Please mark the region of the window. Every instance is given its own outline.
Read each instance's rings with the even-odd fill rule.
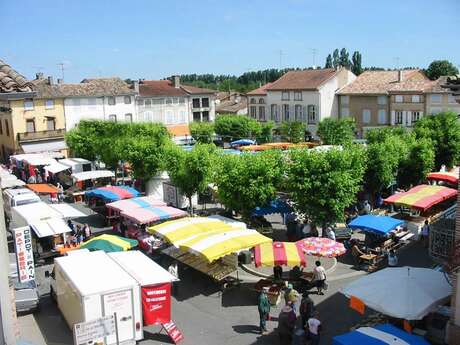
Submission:
[[[420,95],[412,95],[411,99],[412,103],[420,103]]]
[[[142,99],[138,99],[137,101],[137,105],[141,107],[144,106],[144,100]]]
[[[193,112],[193,121],[197,122],[201,122],[201,113],[199,112]]]
[[[166,98],[166,103],[165,101],[166,105],[171,105],[173,102],[172,98]]]
[[[5,127],[6,135],[8,136],[10,135],[9,128],[8,120],[6,118],[5,120]]]
[[[108,96],[108,105],[115,105],[116,103],[115,97],[110,96],[109,98]]]
[[[192,107],[195,108],[200,108],[200,99],[198,98],[193,98],[192,103]]]
[[[129,96],[124,96],[124,104],[131,104],[131,97]]]
[[[173,104],[176,104],[176,106],[179,102],[178,98],[173,98]]]
[[[377,100],[378,105],[385,105],[387,102],[387,96],[379,96],[378,95]]]
[[[300,91],[295,91],[294,94],[294,100],[297,101],[301,101],[302,99],[302,92]]]
[[[263,121],[265,121],[265,108],[264,106],[260,106],[259,109],[259,119]]]
[[[395,102],[398,103],[403,103],[403,95],[395,95]]]
[[[3,135],[3,129],[1,119],[0,122],[0,135]]]
[[[257,108],[256,106],[251,106],[250,109],[250,116],[255,119],[256,118]]]
[[[282,91],[282,100],[289,100],[289,91]]]
[[[97,100],[96,98],[89,98],[88,101],[88,108],[92,110],[96,110]]]
[[[46,100],[45,103],[45,109],[53,109],[54,107],[54,100],[50,99],[48,100]]]
[[[395,124],[402,124],[403,122],[403,111],[396,111],[395,114]]]
[[[262,98],[259,98],[259,104],[264,104],[265,102],[266,101]]]
[[[250,103],[252,104],[256,104],[256,99],[255,98],[251,98]]]
[[[443,111],[442,110],[441,108],[431,108],[430,114],[431,113],[433,115],[437,114]]]
[[[55,118],[53,117],[48,117],[46,118],[47,130],[50,131],[55,130]]]
[[[112,114],[110,115],[109,116],[109,121],[116,122],[117,122],[117,115],[113,114]]]
[[[159,98],[157,99],[152,99],[151,102],[152,105],[160,105],[164,104],[164,100],[165,101],[163,98]]]
[[[371,111],[368,109],[363,109],[362,114],[362,119],[363,123],[367,124],[370,123],[371,119]]]
[[[448,103],[456,103],[456,99],[452,94],[448,94]]]
[[[439,94],[432,94],[431,97],[431,102],[434,103],[441,103],[442,99],[441,101],[441,95]]]
[[[209,107],[209,98],[202,98],[201,101],[202,103],[202,107]]]
[[[316,109],[315,105],[308,105],[308,123],[311,124],[315,124],[316,122]]]
[[[184,104],[185,102],[185,98],[181,97],[179,99],[179,104]]]
[[[349,115],[349,108],[347,107],[342,107],[341,110],[341,116],[344,117],[348,117]]]
[[[210,122],[209,121],[209,111],[203,111],[202,114],[202,121]]]
[[[284,104],[283,107],[283,113],[284,119],[285,121],[289,121],[290,117],[289,110],[289,106],[288,104]]]
[[[412,114],[411,119],[412,123],[417,122],[419,119],[420,121],[420,112],[418,111],[413,111]]]
[[[152,101],[150,99],[146,99],[144,102],[146,108],[151,108],[152,106]]]
[[[127,122],[132,123],[132,115],[131,113],[127,113],[126,115],[125,113],[125,122]]]
[[[349,103],[349,96],[340,96],[340,103],[343,105],[348,105]]]
[[[174,122],[174,116],[172,111],[167,111],[166,114],[166,121],[165,119],[166,124],[173,124]]]
[[[28,119],[30,120],[26,120],[26,132],[29,133],[35,132],[35,123],[33,119]]]
[[[279,122],[278,110],[278,106],[276,104],[272,104],[271,107],[271,120],[274,121]]]
[[[73,105],[79,107],[81,104],[81,99],[77,98],[75,99],[73,99]]]
[[[302,105],[295,105],[295,120],[298,121],[302,121],[303,119]]]
[[[33,110],[34,108],[34,104],[33,100],[29,99],[25,99],[27,100],[24,100],[24,110]]]
[[[380,109],[378,112],[378,123],[381,124],[386,124],[387,121],[386,116],[387,118],[386,111],[385,109]]]

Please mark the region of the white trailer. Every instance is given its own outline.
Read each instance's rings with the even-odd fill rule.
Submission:
[[[77,323],[90,321],[105,316],[116,314],[119,343],[123,345],[134,344],[143,337],[141,304],[140,299],[140,287],[137,281],[133,278],[105,253],[101,251],[92,252],[56,258],[55,263],[54,275],[56,286],[56,294],[58,306],[71,329]],[[116,344],[116,335],[112,335],[102,339],[95,339],[95,342],[102,341],[107,345]]]

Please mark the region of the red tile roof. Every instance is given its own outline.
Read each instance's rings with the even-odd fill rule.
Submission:
[[[285,74],[273,83],[267,90],[318,90],[319,87],[331,78],[337,74],[338,70],[332,69],[322,69],[295,71],[290,71]]]
[[[268,83],[258,88],[247,93],[246,95],[266,95],[267,93],[267,88],[268,88],[274,83]]]
[[[218,91],[205,88],[201,88],[193,86],[185,85],[181,85],[181,88],[190,94],[211,94],[218,93],[216,92]]]
[[[176,88],[170,80],[145,80],[140,82],[139,87],[139,92],[140,96],[144,97],[153,96],[186,96],[192,94],[211,94],[216,92],[216,91],[208,89],[185,85],[181,85]]]

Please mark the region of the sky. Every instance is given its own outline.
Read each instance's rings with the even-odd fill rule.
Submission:
[[[460,66],[460,42],[458,27],[460,12],[460,0],[211,0],[19,0],[0,1],[1,33],[0,57],[27,78],[33,78],[38,71],[59,79],[62,75],[60,63],[64,66],[65,82],[78,82],[87,77],[110,77],[158,79],[177,74],[206,73],[239,75],[248,71],[270,68],[307,67],[314,64],[323,66],[327,55],[335,49],[344,47],[350,52],[361,51],[363,66],[376,66],[388,68],[411,66],[426,68],[432,60],[446,59]]]

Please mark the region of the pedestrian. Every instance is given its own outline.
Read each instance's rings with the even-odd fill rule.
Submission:
[[[73,234],[75,228],[74,225],[70,219],[68,219],[67,221],[67,225],[71,230]]]
[[[313,271],[313,277],[316,287],[317,287],[318,295],[324,295],[323,290],[325,290],[326,285],[326,273],[324,267],[322,266],[320,261],[316,261],[314,266],[316,266]]]
[[[39,184],[43,183],[43,179],[40,173],[37,173],[37,183],[39,183]]]
[[[274,281],[282,281],[283,271],[282,267],[278,265],[277,265],[273,267],[274,277]]]
[[[315,308],[313,300],[309,297],[309,292],[307,291],[303,293],[301,303],[299,308],[299,312],[301,317],[302,328],[303,326],[304,328],[308,320],[313,314]]]
[[[178,280],[172,282],[171,288],[171,292],[174,297],[178,297],[179,288],[178,284],[179,280],[179,275],[178,264],[176,260],[175,260],[169,265],[168,270],[168,272]]]
[[[88,224],[86,222],[86,225],[85,223],[82,231],[83,231],[85,241],[88,240],[91,236],[92,235],[91,230]]]
[[[363,215],[367,215],[371,213],[371,206],[368,200],[365,200],[364,202],[363,211]]]
[[[428,248],[429,240],[429,236],[430,228],[428,220],[425,220],[423,227],[422,227],[420,239],[425,248]]]
[[[332,227],[330,226],[328,226],[326,230],[326,232],[327,238],[328,238],[334,241],[336,240],[336,236],[334,231]]]
[[[64,200],[64,190],[62,185],[58,182],[57,184],[58,194],[58,201],[61,202]]]
[[[269,317],[270,309],[270,302],[269,302],[267,294],[269,290],[269,287],[263,287],[258,299],[258,308],[260,320],[259,327],[261,335],[262,334],[267,334],[266,322]]]
[[[388,266],[391,267],[397,267],[398,265],[398,258],[394,250],[395,249],[391,249],[388,254]]]
[[[307,323],[308,325],[308,336],[311,342],[309,343],[312,345],[319,345],[320,341],[320,333],[322,329],[321,323],[319,319],[319,312],[315,311],[312,317],[308,319]]]
[[[279,315],[278,320],[278,332],[280,341],[280,345],[288,345],[292,344],[293,334],[294,329],[296,321],[296,315],[292,307],[292,303],[288,301],[288,304],[283,307]]]
[[[311,237],[311,226],[306,218],[303,223],[302,232],[302,238],[306,238]]]

